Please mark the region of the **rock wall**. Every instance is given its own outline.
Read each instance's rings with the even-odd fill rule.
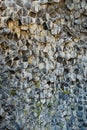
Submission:
[[[0,130],[87,130],[87,0],[0,0]]]

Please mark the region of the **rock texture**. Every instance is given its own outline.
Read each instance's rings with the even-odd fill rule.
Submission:
[[[87,130],[87,0],[0,0],[0,130]]]

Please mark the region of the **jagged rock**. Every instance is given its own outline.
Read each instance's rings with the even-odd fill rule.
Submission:
[[[44,64],[45,63],[39,63],[38,68],[39,66],[40,71],[41,70],[45,67]]]
[[[86,128],[87,126],[87,121],[85,120],[83,124]]]
[[[87,28],[87,24],[85,20],[82,24],[83,29],[84,28]]]
[[[32,19],[32,18],[28,16],[26,17],[27,16],[22,16],[20,19],[20,20],[22,24],[23,25],[27,25],[31,23]]]
[[[86,2],[84,1],[81,2],[81,7],[84,8],[85,8],[86,4]]]
[[[53,3],[54,2],[59,3],[61,1],[59,0],[39,0],[41,4]]]
[[[73,3],[69,3],[68,2],[67,7],[70,11],[74,9],[74,4]]]
[[[80,25],[81,24],[81,20],[79,19],[78,19],[73,22],[77,25]]]
[[[6,5],[4,1],[3,0],[0,4],[0,10],[5,10],[6,9]]]
[[[51,31],[52,35],[56,35],[60,33],[61,32],[61,28],[59,27],[55,24],[54,26],[53,24],[53,29]]]
[[[78,12],[75,13],[75,18],[79,18],[81,14]]]
[[[4,111],[3,108],[0,108],[0,116],[3,116]]]
[[[32,4],[32,9],[31,10],[36,13],[41,9],[41,8],[38,1],[33,1]]]
[[[27,8],[28,12],[31,8],[31,3],[32,2],[28,1],[24,3],[24,6]]]
[[[4,28],[0,33],[1,37],[3,35],[9,35],[11,32],[11,30],[7,28]]]
[[[86,102],[87,94],[87,86],[86,88],[87,80],[87,24],[86,26],[87,18],[87,9],[86,0],[36,0],[0,0],[0,130],[23,130],[21,129],[28,130],[66,130],[75,130],[82,129],[86,130],[87,126],[86,117],[87,119],[87,100]]]
[[[81,1],[79,0],[73,0],[73,3],[79,3]]]

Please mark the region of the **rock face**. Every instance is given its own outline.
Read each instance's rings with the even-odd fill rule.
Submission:
[[[87,0],[0,0],[0,130],[87,130]]]

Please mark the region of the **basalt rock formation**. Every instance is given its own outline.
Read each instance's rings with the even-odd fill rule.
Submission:
[[[87,130],[87,0],[0,0],[0,130]]]

